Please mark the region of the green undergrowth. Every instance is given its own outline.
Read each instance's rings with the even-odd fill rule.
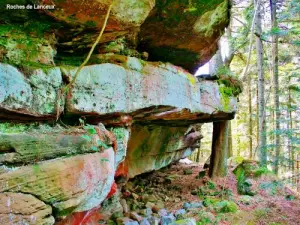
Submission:
[[[217,73],[219,89],[221,96],[222,105],[223,105],[225,110],[227,111],[229,110],[230,98],[232,97],[236,97],[241,93],[243,89],[242,82],[238,80],[238,79],[228,68],[224,66],[225,67],[220,67],[217,72]]]
[[[242,92],[243,88],[242,82],[238,80],[238,79],[234,73],[230,71],[227,67],[223,66],[218,69],[217,74],[218,79],[217,81],[220,86],[224,86],[222,93],[230,97],[231,96],[237,96]]]
[[[208,181],[204,186],[200,186],[197,190],[194,191],[196,192],[200,199],[205,199],[208,197],[216,197],[230,199],[233,194],[231,190],[227,188],[219,187],[213,182],[212,181]]]

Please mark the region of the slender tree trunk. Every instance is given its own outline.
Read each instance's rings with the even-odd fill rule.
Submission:
[[[267,165],[267,153],[265,149],[266,141],[266,130],[265,111],[264,113],[265,107],[265,83],[264,79],[263,58],[263,47],[261,37],[262,32],[261,19],[262,15],[261,8],[261,4],[258,8],[258,9],[255,21],[256,31],[257,34],[256,39],[256,49],[257,57],[258,79],[258,100],[259,130],[259,144],[258,142],[259,158],[260,162],[263,166]]]
[[[248,132],[249,142],[249,158],[252,159],[253,155],[253,147],[252,138],[253,134],[252,117],[252,101],[251,84],[251,78],[250,73],[247,78],[248,84],[248,115],[249,113],[248,118],[249,128]]]
[[[241,148],[240,144],[241,144],[240,140],[240,136],[238,134],[237,137],[237,146],[238,144],[237,149],[237,156],[240,156],[241,154]]]
[[[274,86],[274,96],[275,116],[275,123],[276,127],[275,138],[275,151],[276,155],[275,160],[275,172],[277,175],[279,171],[280,155],[280,136],[278,131],[280,130],[280,121],[279,100],[279,88],[278,75],[279,77],[278,70],[278,37],[275,33],[272,36],[272,71]],[[277,15],[276,8],[276,4],[277,0],[270,0],[271,12],[271,17],[272,29],[276,29],[278,25],[276,15]]]
[[[292,172],[293,172],[292,167],[292,147],[291,136],[290,131],[291,133],[290,121],[291,117],[290,119],[290,111],[289,106],[288,104],[287,111],[286,119],[287,123],[287,128],[289,131],[287,135],[288,139],[287,140],[288,147],[287,145],[288,151],[288,170]]]
[[[219,122],[214,122],[213,125],[212,146],[212,151],[210,164],[209,171],[209,176],[213,178],[226,176],[227,172],[228,147],[228,135],[229,121],[223,121]]]
[[[201,148],[198,148],[197,151],[196,162],[199,163],[200,161],[200,156]]]
[[[258,92],[258,83],[257,81],[256,90],[256,146],[260,145],[259,144],[259,107]]]
[[[232,141],[232,128],[231,121],[228,121],[228,157],[232,157],[233,156]]]
[[[288,127],[291,132],[293,130],[293,126],[292,109],[291,111],[292,106],[291,103],[292,105],[291,92],[289,88],[288,93],[288,107],[289,123],[289,127]],[[294,149],[291,142],[291,136],[293,135],[289,134],[289,145],[291,145],[289,151],[291,152],[291,156],[290,160],[291,170],[294,175],[295,173],[295,154]]]

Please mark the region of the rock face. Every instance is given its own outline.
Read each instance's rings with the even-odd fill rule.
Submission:
[[[114,0],[111,13],[101,41],[96,47],[87,65],[83,67],[71,88],[67,90],[63,88],[70,83],[100,31],[107,11],[113,1],[95,0],[14,0],[13,4],[20,6],[35,5],[53,5],[55,9],[23,10],[15,10],[7,8],[11,1],[3,0],[0,4],[0,197],[0,224],[18,224],[51,225],[57,222],[61,225],[70,224],[83,224],[94,219],[96,225],[101,217],[98,210],[102,205],[108,207],[110,197],[117,198],[117,184],[119,189],[128,179],[140,174],[164,167],[175,161],[187,156],[197,147],[202,136],[200,130],[195,128],[195,124],[233,119],[237,108],[237,92],[234,86],[222,80],[198,80],[188,72],[209,60],[217,49],[216,44],[228,22],[229,5],[227,0],[200,1],[128,0]],[[149,62],[148,59],[163,62]]]
[[[121,38],[129,49],[137,48],[142,52],[146,50],[149,54],[149,60],[156,61],[170,62],[183,67],[193,73],[198,67],[208,61],[217,50],[217,42],[229,21],[229,5],[228,0],[196,1],[197,0],[186,1],[174,0],[170,1],[160,0],[114,0],[112,10],[104,33],[97,51],[101,53],[105,45],[114,53],[116,47],[116,39]],[[55,9],[28,10],[18,11],[6,9],[6,4],[12,4],[9,0],[5,0],[0,3],[1,21],[5,24],[9,21],[12,25],[2,25],[3,29],[0,29],[0,35],[5,41],[0,43],[0,57],[5,61],[20,65],[25,64],[37,64],[52,65],[61,61],[77,63],[76,58],[81,58],[82,52],[86,53],[94,42],[103,24],[106,13],[112,1],[100,0],[83,1],[79,0],[52,0],[51,2],[42,0],[15,0],[14,4],[25,5],[34,3],[38,5],[48,4],[53,5]],[[120,49],[120,53],[127,55],[133,53],[127,49]],[[21,35],[23,41],[19,41]]]
[[[215,81],[199,81],[186,71],[170,64],[145,62],[136,58],[122,56],[118,64],[106,63],[84,67],[72,88],[67,94],[60,94],[59,90],[66,82],[70,82],[77,68],[63,66],[44,69],[31,69],[24,72],[8,64],[0,64],[1,94],[0,111],[1,121],[22,121],[26,120],[53,121],[57,116],[66,123],[76,123],[80,117],[85,119],[86,123],[99,124],[96,126],[86,125],[64,128],[60,126],[38,125],[32,123],[28,125],[5,123],[0,124],[0,192],[3,199],[7,199],[6,193],[19,194],[26,194],[30,205],[45,204],[31,214],[39,224],[53,224],[53,218],[62,218],[73,212],[83,212],[99,206],[112,193],[114,177],[127,179],[143,173],[162,168],[173,162],[189,155],[198,146],[202,135],[192,124],[231,119],[236,111],[236,96],[223,93],[225,86]],[[17,213],[18,208],[13,208],[14,219],[28,221],[27,211]],[[1,212],[7,219],[7,212],[3,208]],[[36,224],[30,220],[28,224]],[[106,124],[107,128],[99,122]]]
[[[52,225],[55,221],[52,215],[52,209],[50,206],[39,200],[35,197],[29,194],[13,193],[8,192],[6,193],[0,193],[0,224],[37,224]]]
[[[185,134],[188,129],[184,127],[170,127],[153,125],[151,126],[144,126],[136,125],[132,127],[131,136],[128,146],[127,156],[124,165],[127,169],[129,178],[133,178],[137,175],[147,172],[159,169],[168,165],[172,162],[186,157],[191,154],[193,150],[199,146],[199,141],[202,137],[201,133],[197,131]]]
[[[77,128],[65,129],[59,126],[54,127],[46,126],[41,126],[37,128],[32,128],[24,129],[25,132],[16,132],[14,127],[7,127],[4,129],[0,129],[0,163],[7,164],[29,164],[44,160],[57,158],[63,156],[71,156],[77,154],[94,153],[97,148],[104,149],[104,146],[110,146],[114,143],[105,135],[110,131],[106,130],[102,124],[96,128],[98,133],[93,135],[87,136],[86,134],[86,130]],[[117,142],[116,157],[116,165],[123,161],[126,155],[127,144],[129,137],[129,129],[121,128],[111,128],[112,132],[116,137]],[[103,146],[99,146],[99,142],[103,143]],[[7,133],[1,133],[1,131],[9,132]]]
[[[182,1],[178,0],[168,1],[158,0],[154,9],[141,27],[141,35],[140,49],[147,50],[150,54],[150,60],[158,60],[170,62],[183,67],[195,73],[199,66],[207,62],[215,52],[217,48],[217,41],[222,34],[224,27],[228,25],[229,21],[229,4],[227,0],[198,1],[194,0],[190,1]]]
[[[54,220],[52,210],[56,217],[60,217],[68,214],[73,211],[85,211],[97,206],[106,198],[110,191],[114,180],[114,176],[116,168],[126,155],[127,143],[129,136],[129,130],[122,128],[113,128],[111,133],[101,125],[95,127],[96,133],[79,128],[65,129],[61,127],[39,126],[41,127],[11,126],[7,124],[2,125],[0,135],[0,167],[0,201],[9,202],[2,205],[12,206],[8,214],[6,207],[0,208],[0,214],[3,215],[3,222],[12,217],[16,221],[28,221],[28,224],[53,224]],[[22,210],[16,207],[24,201],[30,206],[30,210]],[[112,134],[116,140],[111,140],[108,134]],[[115,147],[113,142],[120,144]],[[9,204],[10,201],[17,204]],[[24,196],[20,193],[27,193]],[[111,145],[116,149],[110,148]]]
[[[54,161],[47,161],[32,165],[27,166],[23,166],[7,172],[0,175],[0,192],[14,192],[27,193],[37,197],[44,202],[52,205],[56,212],[56,216],[62,216],[67,214],[71,211],[84,211],[97,206],[104,200],[109,192],[114,179],[115,168],[114,159],[114,153],[112,147],[101,153],[97,153],[75,156],[64,159],[57,159]]]
[[[112,64],[104,64],[88,66],[81,71],[67,100],[66,110],[68,114],[90,115],[101,118],[107,114],[117,113],[132,116],[135,121],[147,121],[156,122],[165,121],[162,123],[176,123],[176,121],[188,123],[193,123],[215,118],[225,119],[231,113],[236,111],[236,98],[233,96],[225,96],[221,94],[217,82],[207,81],[197,83],[195,78],[185,71],[170,64],[158,63],[148,63],[129,56],[126,61],[119,66]],[[76,69],[71,70],[63,69],[64,76],[75,73]]]
[[[24,119],[32,119],[37,120],[41,117],[45,119],[54,118],[56,113],[60,113],[63,108],[58,106],[63,106],[63,102],[58,100],[58,91],[62,85],[62,78],[60,69],[58,67],[54,67],[47,70],[39,69],[30,70],[28,75],[26,75],[10,65],[0,63],[0,119],[17,119],[17,114],[22,114]],[[57,112],[57,108],[61,109]]]
[[[126,61],[119,65],[108,63],[83,67],[71,91],[66,99],[66,115],[78,115],[91,116],[95,119],[106,120],[110,114],[129,115],[136,121],[167,121],[171,123],[189,123],[202,122],[215,119],[229,119],[236,110],[237,97],[223,94],[221,86],[215,81],[207,81],[197,82],[196,78],[187,72],[170,64],[158,63],[148,63],[132,57],[126,57]],[[63,111],[64,96],[60,96],[58,91],[62,84],[63,79],[70,80],[77,69],[71,67],[51,68],[47,70],[35,69],[27,76],[8,64],[0,64],[0,78],[3,82],[1,90],[0,115],[5,118],[32,119],[46,120],[53,119]]]

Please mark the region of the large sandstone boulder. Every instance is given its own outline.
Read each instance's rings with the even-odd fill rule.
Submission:
[[[119,53],[126,55],[135,55],[131,50],[136,48],[141,52],[148,52],[150,61],[158,61],[169,62],[187,69],[191,72],[195,72],[198,67],[206,62],[213,56],[217,49],[217,43],[229,21],[229,5],[228,0],[199,1],[194,0],[188,1],[174,0],[170,1],[160,0],[114,0],[112,10],[104,33],[95,52],[103,53],[103,47],[106,52],[115,52],[118,37],[124,41],[125,49],[121,46]],[[107,10],[112,1],[102,0],[91,0],[87,1],[77,0],[54,0],[50,1],[38,0],[5,0],[0,3],[1,19],[0,36],[3,40],[0,44],[0,60],[22,66],[27,65],[53,65],[54,63],[79,64],[96,39],[102,27]],[[26,5],[34,3],[40,5],[46,4],[55,6],[55,9],[26,10],[7,10],[5,5],[10,4]]]
[[[119,170],[126,170],[127,174],[121,174],[131,179],[137,175],[155,170],[157,170],[166,166],[173,162],[190,155],[195,148],[199,147],[199,140],[203,137],[200,132],[196,131],[188,132],[191,130],[184,127],[177,127],[152,125],[148,126],[134,125],[132,128],[130,140],[128,144],[127,156],[124,163],[120,166]]]
[[[155,7],[142,25],[140,34],[141,40],[139,47],[142,50],[149,52],[149,59],[153,61],[161,60],[159,61],[169,62],[187,69],[192,72],[196,72],[199,67],[204,64],[213,56],[217,49],[217,43],[229,21],[229,4],[228,0],[193,0],[189,1],[175,0],[169,1],[157,0]]]
[[[6,202],[0,206],[0,213],[3,224],[15,224],[21,221],[27,224],[54,224],[54,217],[62,217],[76,211],[81,212],[97,207],[110,193],[113,184],[116,167],[125,159],[130,131],[123,127],[117,127],[107,130],[101,123],[97,126],[85,125],[84,128],[76,127],[66,129],[59,126],[52,127],[48,125],[37,126],[33,124],[29,125],[2,123],[0,127],[0,202]],[[17,204],[24,204],[24,208],[20,208]]]
[[[60,90],[63,85],[63,80],[70,82],[78,67],[53,67],[46,70],[33,68],[27,76],[8,64],[0,64],[0,87],[0,118],[22,120],[28,119],[45,120],[54,120],[64,109],[64,103],[66,98],[65,115],[70,117],[79,116],[87,116],[92,119],[93,123],[110,120],[118,115],[129,115],[135,121],[143,121],[160,122],[172,124],[188,124],[228,119],[232,118],[237,108],[237,98],[233,95],[233,91],[226,91],[226,86],[215,81],[204,81],[198,82],[196,78],[184,70],[171,64],[146,62],[133,57],[121,57],[124,61],[118,64],[106,63],[87,66],[83,68],[67,96],[60,94]]]
[[[5,173],[0,174],[0,193],[6,192],[27,193],[35,196],[40,200],[47,204],[51,205],[56,210],[56,216],[68,215],[71,211],[85,211],[97,206],[104,200],[109,193],[114,180],[115,168],[115,157],[113,149],[109,148],[103,152],[99,152],[74,156],[67,158],[59,158],[54,160],[41,162],[33,165],[23,166],[14,169]]]
[[[73,86],[66,100],[66,113],[70,115],[84,115],[94,118],[99,118],[103,121],[111,114],[131,115],[134,121],[151,121],[151,123],[178,124],[189,124],[208,121],[227,119],[231,119],[236,110],[237,102],[237,97],[222,93],[223,87],[219,86],[218,81],[205,81],[197,82],[196,78],[184,70],[170,64],[145,62],[129,56],[125,61],[118,65],[109,63],[87,66],[82,69]],[[66,80],[71,80],[70,76],[73,76],[77,68],[66,67],[61,69]]]
[[[18,125],[3,124],[0,128],[0,164],[29,164],[44,160],[65,156],[70,156],[78,154],[93,153],[98,150],[108,146],[113,146],[112,140],[106,136],[109,131],[101,124],[95,127],[96,134],[89,134],[87,129],[79,128],[72,128],[66,129],[59,126],[52,127],[50,126],[44,126],[34,127]],[[123,161],[126,155],[127,144],[130,132],[127,128],[120,127],[110,129],[113,135],[115,135],[117,144],[116,148],[116,165]]]

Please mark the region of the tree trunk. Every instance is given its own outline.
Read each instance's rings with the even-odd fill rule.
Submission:
[[[249,157],[251,160],[253,155],[253,151],[252,138],[253,134],[252,117],[252,101],[251,84],[251,77],[252,76],[248,75],[248,107],[248,114],[249,129],[248,133],[249,141]]]
[[[293,125],[292,110],[292,105],[291,92],[289,88],[288,93],[288,105],[289,125],[288,127],[291,132],[293,129]],[[295,174],[295,154],[293,146],[290,146],[290,145],[292,145],[291,137],[292,139],[292,134],[289,134],[289,141],[290,150],[289,148],[291,158],[290,159],[290,165],[292,173]]]
[[[258,83],[257,81],[256,90],[256,146],[260,145],[259,144],[259,107],[258,92]]]
[[[258,145],[259,155],[259,159],[262,166],[266,166],[267,164],[267,153],[265,149],[266,141],[266,136],[265,132],[266,130],[265,111],[264,113],[265,107],[265,83],[264,79],[263,58],[263,48],[262,41],[260,38],[262,33],[261,18],[261,4],[258,8],[257,15],[255,19],[256,33],[257,33],[256,40],[257,65],[258,71],[258,113],[259,119],[259,141]]]
[[[274,86],[274,95],[275,117],[275,130],[276,128],[275,137],[275,154],[276,152],[275,161],[275,172],[277,175],[279,171],[280,155],[280,136],[278,132],[280,129],[280,121],[279,100],[279,96],[278,67],[278,35],[274,34],[272,36],[272,71]],[[276,9],[276,4],[277,0],[270,0],[271,12],[271,17],[272,29],[276,29],[278,25],[276,15],[277,14]]]
[[[198,148],[197,151],[196,162],[199,163],[200,161],[200,156],[201,148]]]
[[[233,156],[232,141],[232,130],[231,121],[228,121],[228,158],[232,157]]]
[[[222,121],[220,122],[214,122],[213,125],[212,147],[212,151],[210,164],[209,171],[209,176],[213,178],[226,176],[227,172],[228,147],[228,134],[229,122],[227,121]]]

